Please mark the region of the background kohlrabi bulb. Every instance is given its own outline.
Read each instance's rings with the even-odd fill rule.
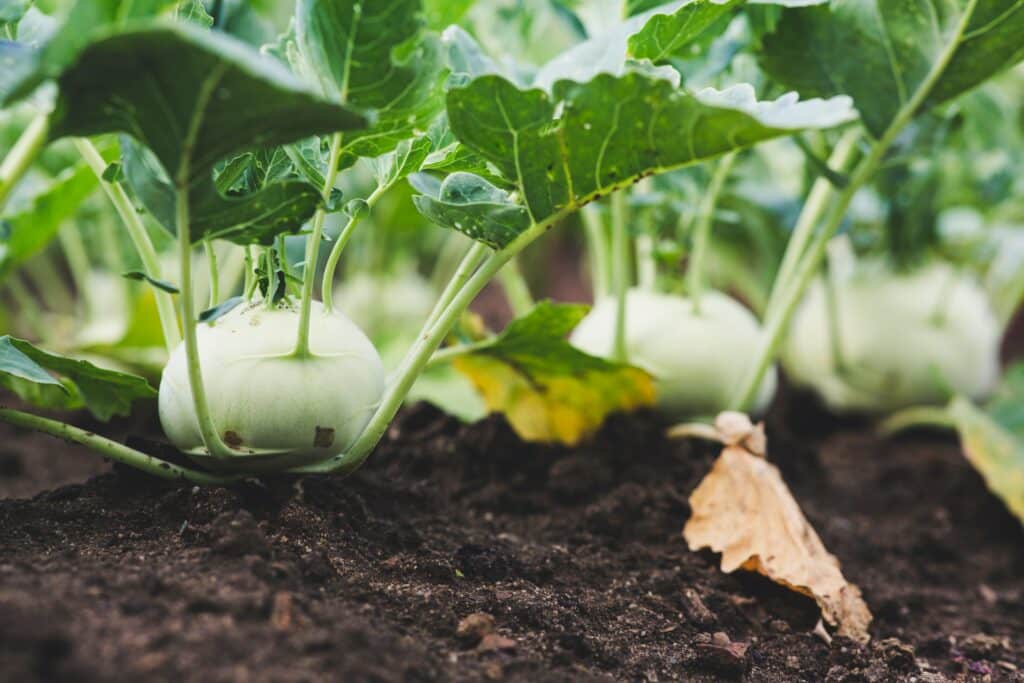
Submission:
[[[998,377],[1000,329],[986,295],[974,278],[943,263],[934,263],[907,273],[895,273],[881,261],[863,261],[847,276],[834,283],[839,346],[846,368],[837,368],[827,303],[827,290],[823,281],[815,282],[793,317],[784,349],[784,367],[795,383],[811,387],[820,394],[831,409],[839,411],[887,412],[914,405],[944,403],[952,392],[980,399],[992,389]]]
[[[700,315],[695,314],[691,301],[687,298],[634,289],[627,294],[626,341],[629,362],[650,372],[656,379],[657,407],[670,418],[680,420],[697,416],[715,414],[730,407],[729,402],[748,369],[757,347],[761,332],[758,322],[752,313],[736,300],[719,292],[709,291],[702,294]],[[612,352],[616,301],[606,298],[598,302],[570,336],[573,345],[589,354],[608,358]],[[763,380],[751,411],[756,414],[763,413],[771,401],[776,388],[776,372],[773,367]]]
[[[238,457],[238,465],[286,467],[320,461],[342,452],[352,444],[380,402],[386,378],[377,351],[360,329],[345,316],[336,312],[327,314],[319,302],[313,302],[310,336],[311,358],[289,357],[295,347],[299,316],[296,308],[267,309],[264,305],[244,304],[210,324],[200,324],[197,331],[201,367],[213,421],[225,444],[243,452],[252,449],[254,455]],[[183,343],[174,350],[162,376],[159,394],[160,419],[167,435],[178,448],[193,455],[205,455],[188,380],[185,349]],[[283,455],[270,455],[265,452],[287,452]]]

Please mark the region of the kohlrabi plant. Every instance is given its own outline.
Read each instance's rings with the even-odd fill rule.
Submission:
[[[114,211],[139,266],[128,274],[152,291],[168,358],[157,392],[142,378],[48,352],[16,337],[0,337],[0,381],[30,405],[83,405],[102,418],[130,411],[132,400],[157,397],[166,437],[194,464],[173,464],[62,422],[11,408],[0,408],[1,420],[62,437],[159,476],[212,484],[263,471],[351,472],[365,461],[424,373],[450,363],[470,379],[490,409],[502,411],[523,437],[574,443],[595,430],[608,413],[654,403],[676,420],[732,408],[762,412],[775,391],[775,364],[797,306],[821,270],[824,255],[859,192],[873,183],[914,122],[1021,58],[1019,0],[958,0],[928,9],[899,0],[874,3],[844,1],[807,7],[706,1],[599,3],[560,3],[544,17],[559,39],[541,48],[497,46],[493,38],[519,14],[494,15],[491,4],[410,0],[296,0],[285,32],[271,40],[240,29],[222,4],[78,0],[60,18],[45,18],[36,9],[4,26],[10,40],[0,44],[0,107],[35,110],[0,163],[0,203],[14,194],[54,144],[73,148]],[[412,185],[415,211],[456,235],[438,253],[437,295],[430,307],[417,300],[402,316],[420,316],[408,347],[385,373],[379,350],[343,312],[359,277],[355,233],[383,222],[381,207]],[[729,287],[742,270],[742,252],[732,252],[730,277],[719,277],[721,229],[762,208],[741,200],[741,172],[769,153],[743,150],[792,135],[805,163],[808,190],[780,263],[761,255],[773,283]],[[560,224],[583,225],[590,251],[596,307],[534,301],[517,263],[520,253]],[[507,293],[517,317],[501,334],[488,335],[464,315],[478,294],[495,278]],[[13,223],[6,241],[28,240],[31,223]],[[670,203],[668,231],[645,227],[666,219],[661,202]],[[959,310],[939,312],[955,326]]]

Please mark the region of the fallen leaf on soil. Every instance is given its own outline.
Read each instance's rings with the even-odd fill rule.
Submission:
[[[863,643],[870,639],[867,630],[872,618],[858,588],[843,577],[838,560],[828,552],[800,509],[775,466],[765,461],[763,453],[763,428],[746,422],[748,434],[736,436],[736,413],[722,415],[715,423],[726,445],[712,469],[690,496],[692,515],[682,532],[691,550],[706,548],[722,553],[721,568],[726,574],[741,569],[758,572],[778,583],[813,598],[818,604],[826,621],[836,627],[839,634]]]
[[[525,316],[510,323],[506,330],[488,343],[454,360],[453,366],[468,378],[483,398],[489,411],[503,413],[517,434],[526,441],[557,442],[571,446],[595,432],[610,412],[629,411],[653,403],[655,396],[653,379],[645,370],[588,355],[572,346],[565,337],[587,313],[587,306],[541,302]]]

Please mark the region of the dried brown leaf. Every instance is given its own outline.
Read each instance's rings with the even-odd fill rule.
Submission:
[[[821,608],[824,619],[837,628],[837,633],[863,643],[869,640],[868,627],[872,618],[858,588],[843,577],[838,560],[829,553],[803,514],[775,466],[738,446],[726,446],[712,469],[689,498],[693,514],[682,533],[692,551],[707,547],[722,554],[721,569],[727,573],[740,569],[758,572],[778,583],[813,598]]]

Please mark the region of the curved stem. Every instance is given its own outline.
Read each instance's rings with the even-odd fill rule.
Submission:
[[[77,149],[99,180],[101,186],[115,208],[125,227],[148,276],[156,280],[162,280],[163,276],[159,257],[139,214],[121,185],[106,182],[102,177],[107,165],[97,149],[88,139],[78,138],[73,141]],[[181,342],[181,336],[172,298],[169,293],[155,289],[154,295],[166,346],[169,352]]]
[[[219,275],[217,263],[217,257],[212,242],[208,239],[204,239],[203,244],[209,270],[209,295],[208,308],[212,308],[216,306],[220,299]]]
[[[184,480],[198,484],[209,485],[226,484],[241,478],[236,476],[218,476],[178,466],[159,459],[89,431],[58,421],[11,409],[0,408],[0,420],[18,427],[44,433],[74,443],[80,444],[105,457],[140,470],[157,477],[170,480]]]
[[[183,328],[190,390],[192,395],[199,429],[205,446],[211,456],[217,458],[229,458],[236,454],[222,441],[213,422],[201,370],[197,336],[197,325],[194,307],[192,281],[192,245],[190,237],[190,224],[188,191],[186,182],[178,182],[176,194],[176,223],[178,234],[180,269],[179,298]]]
[[[814,228],[826,208],[834,187],[829,179],[823,176],[815,180],[799,215],[788,243],[780,266],[774,281],[769,301],[777,304],[781,294],[790,283],[794,270],[805,253],[807,245],[813,235]],[[856,150],[856,143],[860,138],[863,130],[859,127],[853,127],[840,138],[827,162],[829,168],[840,171],[844,169]],[[766,319],[773,316],[778,312],[769,306],[765,314]]]
[[[336,133],[332,136],[328,166],[325,174],[322,192],[322,206],[316,211],[312,223],[312,233],[308,238],[305,257],[305,264],[303,272],[303,283],[297,341],[294,356],[303,357],[310,355],[309,341],[311,312],[314,282],[316,274],[320,243],[323,235],[323,226],[326,215],[326,205],[337,176],[342,144],[342,133]]]
[[[334,244],[327,260],[322,278],[321,295],[325,310],[329,312],[333,310],[333,286],[336,270],[342,254],[357,226],[375,205],[381,196],[389,189],[391,185],[383,185],[377,187],[366,200],[367,207],[366,211],[350,217]]]
[[[476,342],[464,344],[460,344],[439,349],[432,354],[428,361],[427,366],[433,366],[448,362],[457,358],[486,348],[493,343],[493,337]]]
[[[839,195],[822,228],[816,235],[795,269],[792,285],[782,284],[781,297],[775,302],[769,301],[768,310],[775,313],[768,319],[761,343],[750,370],[731,401],[733,409],[742,410],[751,403],[766,372],[770,368],[796,306],[820,267],[829,241],[837,232],[855,194],[877,171],[886,153],[897,137],[912,120],[949,63],[977,5],[978,0],[969,0],[954,35],[912,97],[898,112],[883,134],[872,147],[871,151],[857,166],[848,184]]]
[[[29,124],[0,164],[0,209],[4,205],[11,192],[46,144],[49,130],[49,114],[38,114]]]
[[[878,425],[877,430],[880,435],[887,437],[908,429],[925,427],[936,428],[945,430],[956,429],[957,424],[955,419],[947,407],[919,406],[898,411],[887,418]]]
[[[695,315],[700,315],[700,299],[706,284],[706,254],[717,201],[736,157],[736,152],[732,152],[722,157],[716,166],[700,206],[699,214],[695,228],[691,261],[687,269],[688,291]]]
[[[612,225],[612,277],[616,303],[613,340],[611,359],[620,363],[628,363],[628,353],[626,345],[626,302],[629,285],[629,268],[630,258],[627,222],[628,204],[628,194],[624,189],[613,193],[611,197]]]

